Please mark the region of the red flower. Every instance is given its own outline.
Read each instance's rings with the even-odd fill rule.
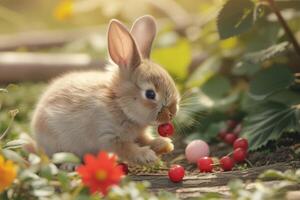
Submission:
[[[85,164],[78,167],[77,171],[81,177],[83,184],[89,188],[91,193],[101,192],[105,196],[112,185],[117,185],[120,181],[123,175],[123,171],[121,167],[117,163],[115,155],[109,155],[108,153],[101,151],[97,157],[90,154],[85,155],[84,160]]]

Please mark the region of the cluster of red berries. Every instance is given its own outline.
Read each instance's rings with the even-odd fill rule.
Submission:
[[[232,159],[228,154],[227,156],[223,156],[219,161],[219,166],[225,171],[231,171],[235,164],[236,163],[244,162],[246,160],[248,147],[248,142],[246,139],[242,138],[239,138],[234,141],[233,145],[234,151],[230,154],[232,154]],[[202,172],[212,172],[213,168],[215,165],[212,158],[210,157],[204,157],[199,159],[197,165],[201,173]]]
[[[198,160],[197,165],[200,172],[212,172],[214,167],[214,166],[218,165],[219,166],[225,171],[231,171],[235,164],[236,163],[244,162],[247,156],[248,147],[248,143],[247,139],[242,138],[238,138],[238,134],[240,133],[241,129],[241,124],[240,124],[236,121],[231,120],[227,122],[227,129],[225,130],[220,131],[219,136],[225,142],[229,144],[233,145],[234,151],[228,155],[226,156],[224,156],[220,159],[218,164],[214,164],[213,158],[209,157],[203,157]],[[168,174],[171,181],[175,182],[179,182],[183,179],[185,172],[183,167],[179,165],[174,165],[169,169],[169,173]],[[232,154],[232,159],[229,155]]]

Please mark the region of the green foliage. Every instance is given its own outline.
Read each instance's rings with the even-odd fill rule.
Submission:
[[[187,74],[187,67],[191,60],[191,50],[190,45],[187,40],[182,39],[177,42],[174,46],[161,48],[159,49],[155,49],[152,53],[152,59],[163,66],[163,67],[167,69],[171,75],[177,79],[182,80],[184,80]]]
[[[282,55],[287,52],[288,48],[290,45],[289,43],[285,41],[271,46],[266,49],[261,50],[257,52],[253,52],[245,54],[242,59],[242,62],[252,63],[254,64],[261,63],[265,61],[276,57]]]
[[[267,102],[254,107],[250,110],[252,110],[246,118],[244,119],[242,135],[243,137],[248,138],[249,144],[249,150],[255,150],[265,145],[270,141],[279,139],[284,132],[300,132],[299,115],[299,109],[294,108],[281,103],[271,102]]]
[[[293,75],[290,70],[285,67],[278,66],[274,66],[265,70],[263,70],[256,74],[255,77],[251,80],[250,85],[249,93],[252,98],[256,100],[262,100],[274,93],[287,88],[292,85],[294,79]]]
[[[56,164],[69,163],[80,163],[80,159],[74,155],[75,154],[65,152],[61,152],[59,153],[55,153],[52,158],[52,162]]]
[[[251,28],[255,21],[256,17],[254,14],[255,4],[250,0],[228,0],[223,7],[218,16],[217,23],[218,30],[220,38],[222,39],[226,39],[230,37],[235,36],[247,31]]]

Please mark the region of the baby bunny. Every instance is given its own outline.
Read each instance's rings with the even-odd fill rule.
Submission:
[[[50,156],[57,152],[70,152],[82,157],[87,153],[96,153],[103,150],[117,154],[119,158],[133,164],[149,164],[158,161],[157,154],[166,153],[173,150],[173,145],[170,139],[161,137],[153,138],[148,130],[149,126],[168,122],[175,116],[178,109],[179,95],[174,82],[168,73],[161,67],[149,59],[152,43],[156,34],[156,25],[152,16],[144,16],[136,20],[130,32],[119,20],[111,20],[108,31],[108,50],[112,63],[105,72],[98,71],[78,72],[72,72],[55,79],[42,96],[35,110],[32,121],[32,129],[38,146]]]

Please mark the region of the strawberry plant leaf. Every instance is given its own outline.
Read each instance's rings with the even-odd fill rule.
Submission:
[[[221,39],[226,39],[240,34],[248,30],[252,27],[255,22],[256,17],[254,15],[255,4],[250,0],[230,0],[225,3],[218,16],[217,21],[217,26],[219,35]]]
[[[274,102],[267,102],[256,107],[251,110],[253,110],[244,120],[243,127],[244,127],[241,133],[242,136],[248,139],[249,145],[249,150],[255,150],[260,148],[267,144],[269,141],[276,140],[280,138],[284,132],[292,131],[296,131],[300,130],[300,125],[297,121],[297,116],[298,110],[289,106],[280,103]]]
[[[281,55],[285,53],[286,53],[289,48],[290,44],[286,41],[281,43],[273,45],[271,47],[259,51],[246,54],[242,59],[243,62],[251,63],[256,64],[270,59]]]
[[[287,88],[293,83],[294,79],[294,77],[292,73],[288,68],[280,66],[275,66],[261,71],[256,74],[254,78],[250,82],[250,88],[249,93],[250,97],[256,100],[262,100],[274,93],[282,90]]]

